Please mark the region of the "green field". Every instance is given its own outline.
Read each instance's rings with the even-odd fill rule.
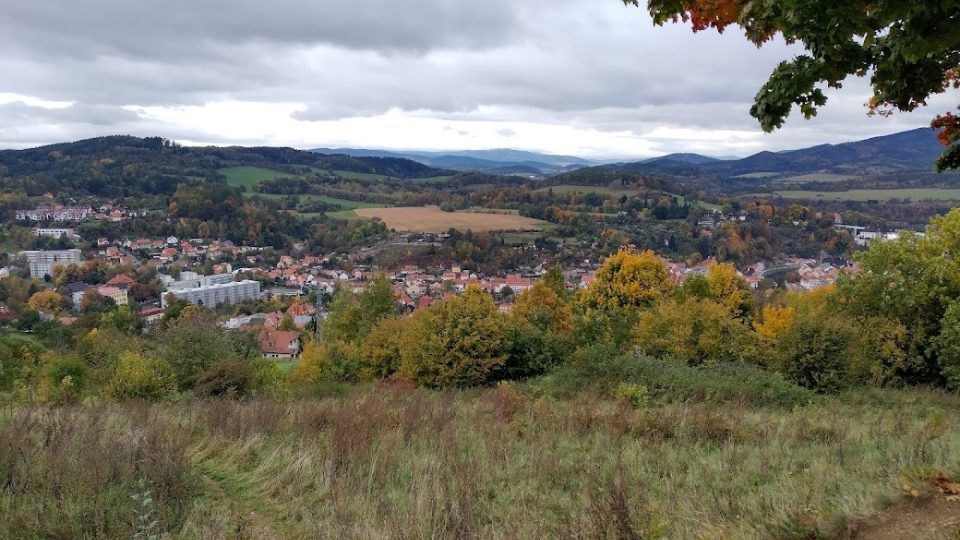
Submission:
[[[344,210],[331,212],[327,212],[326,215],[331,218],[339,219],[349,221],[363,220],[369,218],[362,217],[356,214],[353,209],[348,210]]]
[[[825,182],[829,183],[834,182],[838,182],[850,180],[857,178],[856,176],[835,174],[815,173],[816,174],[811,174],[795,176],[782,179],[777,183],[792,184],[798,184],[812,182]]]
[[[237,187],[245,186],[248,194],[253,192],[253,186],[263,181],[278,178],[291,178],[294,176],[284,173],[264,168],[244,166],[219,169],[219,172],[225,175],[229,185]]]
[[[351,210],[359,208],[379,208],[388,206],[384,204],[350,200],[314,194],[293,195],[298,198],[298,202],[301,204],[313,202],[321,202],[338,205],[345,210]],[[285,199],[291,195],[279,194],[267,194],[257,193],[256,196],[272,199]]]
[[[772,172],[756,172],[752,173],[742,174],[732,178],[751,179],[759,179],[776,177],[782,175],[780,173]]]
[[[373,181],[378,181],[389,180],[391,177],[385,175],[366,173],[355,172],[351,171],[336,170],[332,173],[342,178],[349,179],[353,179]]]
[[[607,195],[618,196],[625,195],[629,196],[638,194],[640,190],[634,189],[614,189],[603,186],[560,185],[537,189],[536,192],[546,193],[551,190],[556,194],[568,194],[573,193],[588,194],[595,193],[601,195]]]
[[[863,189],[843,191],[813,191],[787,190],[773,192],[776,196],[788,199],[821,200],[832,201],[856,201],[860,202],[873,200],[882,201],[888,201],[892,199],[931,200],[954,201],[960,201],[960,188],[947,189],[933,188],[908,188],[904,189]]]

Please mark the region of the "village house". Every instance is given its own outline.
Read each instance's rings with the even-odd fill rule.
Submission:
[[[257,340],[262,356],[269,359],[290,359],[297,358],[300,353],[300,340],[299,333],[294,331],[283,331],[265,328],[257,335]]]

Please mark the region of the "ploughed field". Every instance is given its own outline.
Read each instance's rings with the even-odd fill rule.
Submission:
[[[538,230],[547,224],[543,221],[514,214],[464,212],[446,212],[435,206],[418,207],[359,208],[353,211],[361,217],[381,219],[389,228],[399,231],[437,233],[445,232],[452,228],[460,230],[470,230],[478,232],[495,231],[529,231]]]

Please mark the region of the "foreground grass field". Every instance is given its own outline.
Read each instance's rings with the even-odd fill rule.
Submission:
[[[954,472],[960,456],[960,397],[921,391],[874,391],[815,400],[806,406],[780,407],[709,401],[708,396],[635,408],[585,393],[555,398],[536,386],[505,386],[488,390],[433,392],[389,384],[351,389],[343,396],[303,401],[205,402],[4,409],[0,415],[0,538],[131,537],[156,519],[152,532],[170,538],[790,538],[851,537],[869,519],[901,499],[903,486],[923,497],[932,491],[927,466]]]
[[[484,231],[534,231],[540,229],[547,222],[513,214],[502,214],[467,212],[445,212],[434,206],[420,207],[362,208],[354,210],[356,215],[367,218],[380,218],[389,228],[399,231],[410,231],[434,233],[443,233],[452,228],[463,230]]]

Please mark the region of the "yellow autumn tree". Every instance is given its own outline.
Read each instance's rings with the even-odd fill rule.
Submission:
[[[735,266],[730,263],[722,263],[712,262],[708,267],[705,277],[709,288],[710,296],[726,308],[736,317],[745,317],[750,314],[752,307],[752,295],[749,287],[737,274]]]
[[[571,332],[573,328],[571,306],[560,297],[548,283],[540,281],[519,296],[516,301],[512,311],[513,315],[530,323],[542,332],[551,332],[562,335]]]
[[[762,320],[754,321],[753,326],[759,337],[766,343],[774,343],[793,322],[796,310],[792,306],[768,305],[762,309]]]
[[[669,358],[692,365],[712,365],[750,360],[755,356],[754,338],[749,330],[739,319],[732,317],[725,307],[710,299],[688,298],[682,301],[670,300],[658,304],[654,309],[643,312],[634,330],[634,341],[644,353],[652,356]]]
[[[57,314],[63,309],[65,304],[64,299],[61,295],[51,290],[44,290],[36,293],[31,296],[28,301],[29,307],[34,310],[53,314]]]
[[[298,384],[307,384],[319,381],[322,375],[324,360],[322,352],[316,341],[312,339],[307,339],[304,344],[297,364],[290,372],[288,377],[291,383]]]
[[[646,251],[636,254],[623,250],[608,258],[598,271],[595,280],[587,292],[584,299],[588,307],[602,309],[635,308],[649,307],[672,292],[674,287],[663,260],[652,251]]]
[[[405,335],[400,348],[401,364],[400,373],[420,385],[437,388],[444,387],[463,387],[481,384],[489,381],[496,371],[503,367],[507,357],[505,345],[503,318],[491,296],[483,292],[477,287],[471,287],[461,296],[447,301],[437,302],[428,308],[417,311],[410,321],[410,329]]]
[[[387,318],[380,321],[373,327],[370,333],[364,340],[360,348],[360,366],[359,379],[368,381],[386,378],[396,373],[399,368],[401,357],[401,345],[405,334],[409,331],[410,319],[402,318]]]

